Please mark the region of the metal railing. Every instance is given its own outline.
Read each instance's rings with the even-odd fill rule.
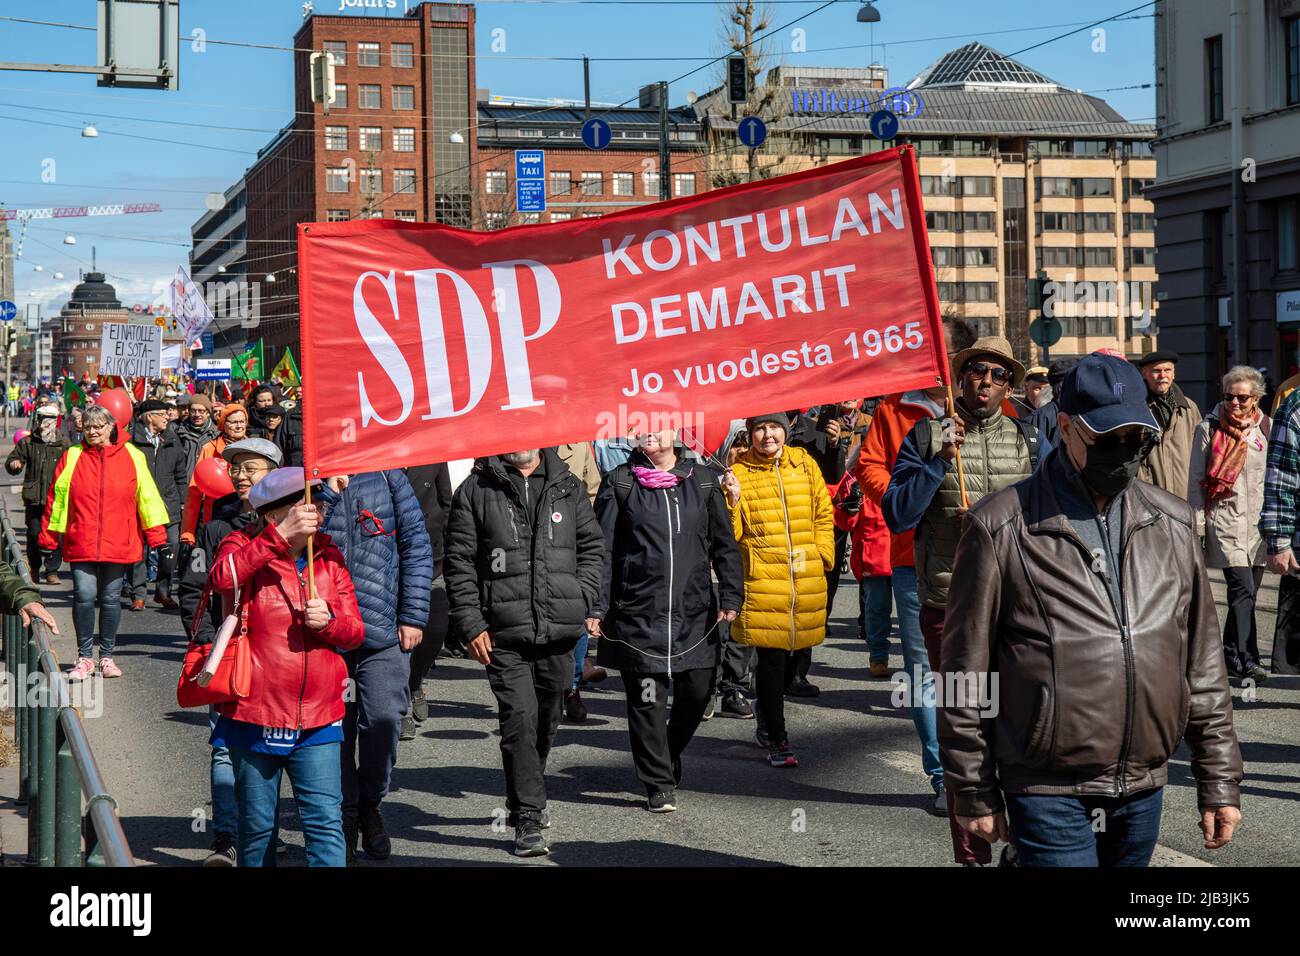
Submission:
[[[69,686],[51,646],[51,631],[45,623],[34,619],[25,627],[17,613],[0,615],[0,656],[14,692],[15,720],[14,739],[19,751],[19,801],[28,807],[28,863],[43,866],[100,866],[127,867],[135,865],[117,810],[93,754],[80,712],[73,706]],[[0,522],[4,559],[29,587],[32,583],[26,561],[3,502],[0,498]]]

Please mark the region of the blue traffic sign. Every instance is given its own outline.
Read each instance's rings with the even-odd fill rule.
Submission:
[[[542,212],[546,210],[546,186],[545,155],[543,150],[516,150],[516,207],[519,212]]]
[[[610,125],[604,120],[593,118],[584,122],[581,135],[584,145],[593,150],[604,150],[612,140],[612,131]]]
[[[767,128],[765,123],[757,117],[749,116],[740,121],[737,128],[737,136],[743,144],[750,148],[757,148],[762,146],[767,137]]]
[[[887,110],[882,109],[872,114],[869,121],[870,130],[873,136],[883,141],[894,139],[899,129],[899,120],[898,116]]]
[[[7,323],[12,321],[17,316],[17,305],[13,302],[9,300],[0,301],[0,320]]]
[[[205,332],[201,334],[201,351],[205,353],[210,353],[214,351],[214,334],[211,332]]]

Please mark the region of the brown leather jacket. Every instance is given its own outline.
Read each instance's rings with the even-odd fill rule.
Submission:
[[[1003,793],[1122,796],[1165,785],[1168,760],[1186,737],[1201,807],[1238,806],[1242,768],[1214,602],[1189,506],[1182,500],[1138,480],[1124,492],[1121,573],[1125,623],[1121,623],[1104,581],[1093,570],[1094,558],[1062,511],[1053,488],[1053,469],[1041,466],[1030,479],[982,499],[971,511],[958,548],[942,646],[944,689],[960,675],[996,672],[995,715],[967,697],[967,706],[943,706],[937,722],[946,787],[955,794],[957,814],[977,817],[1004,809]]]

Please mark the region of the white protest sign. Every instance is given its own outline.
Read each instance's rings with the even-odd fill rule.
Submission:
[[[213,316],[204,298],[202,291],[191,279],[183,267],[179,267],[172,285],[172,310],[174,318],[187,343],[195,341],[213,320]]]
[[[157,377],[161,371],[162,329],[155,325],[140,325],[125,323],[108,323],[103,326],[100,357],[99,374],[120,376],[125,379],[139,377]]]

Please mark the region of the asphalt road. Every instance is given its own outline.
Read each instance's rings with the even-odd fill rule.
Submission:
[[[538,860],[518,861],[509,853],[513,833],[492,825],[503,800],[494,703],[480,665],[441,659],[428,683],[432,714],[415,741],[402,743],[385,814],[394,849],[390,865],[943,865],[951,863],[947,822],[925,812],[932,799],[920,763],[912,724],[905,711],[892,706],[889,681],[868,679],[866,647],[856,638],[857,588],[848,579],[839,592],[828,641],[816,650],[811,679],[822,688],[820,698],[787,702],[789,734],[802,765],[794,770],[771,770],[752,741],[754,722],[716,718],[704,724],[685,756],[678,813],[650,815],[631,767],[620,680],[583,694],[591,714],[585,725],[562,725],[549,766],[552,855]],[[212,839],[204,828],[210,811],[206,714],[177,708],[173,693],[184,649],[178,613],[151,608],[141,613],[124,612],[117,659],[126,677],[105,683],[103,715],[86,722],[99,762],[121,809],[125,830],[139,861],[149,865],[195,865]],[[1232,846],[1212,854],[1201,849],[1188,758],[1184,749],[1172,763],[1157,865],[1297,865],[1300,858],[1300,678],[1274,679],[1260,687],[1250,702],[1234,687],[1237,723],[1247,770],[1243,800],[1244,824]],[[63,586],[45,589],[64,630],[57,653],[66,666],[74,659],[67,572]],[[291,798],[282,804],[283,837],[291,845],[283,865],[302,865],[301,839]],[[1276,579],[1266,580],[1261,621],[1265,654],[1271,646]],[[903,666],[896,641],[891,665]],[[1222,616],[1223,586],[1216,585]]]

